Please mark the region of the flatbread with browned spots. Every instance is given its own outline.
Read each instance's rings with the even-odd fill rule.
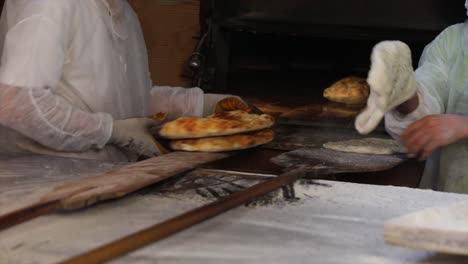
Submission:
[[[231,135],[260,130],[274,126],[274,120],[272,116],[265,114],[259,115],[240,110],[218,113],[204,118],[192,117],[183,117],[165,124],[160,128],[159,135],[165,138],[172,139],[185,139],[211,137]]]
[[[323,96],[329,100],[335,102],[347,104],[364,104],[366,103],[370,93],[369,85],[365,79],[356,77],[347,77],[336,82],[331,86],[324,90]]]
[[[173,150],[193,151],[208,152],[216,152],[240,150],[251,148],[271,142],[274,137],[274,131],[270,128],[267,129],[239,134],[224,136],[190,139],[173,140],[170,144]]]

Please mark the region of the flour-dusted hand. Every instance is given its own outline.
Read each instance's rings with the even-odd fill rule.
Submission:
[[[416,92],[416,85],[415,74],[412,66],[411,51],[409,47],[404,43],[399,41],[385,41],[376,45],[373,50],[371,58],[371,67],[367,81],[370,86],[370,94],[366,109],[356,118],[355,126],[359,133],[364,134],[368,134],[374,130],[387,112],[392,110],[414,96]]]
[[[150,132],[151,129],[161,124],[161,121],[143,117],[132,118],[114,121],[111,139],[109,140],[109,144],[113,144],[128,151],[138,156],[143,156],[150,157],[157,156],[164,153],[165,151],[162,146],[158,143]]]

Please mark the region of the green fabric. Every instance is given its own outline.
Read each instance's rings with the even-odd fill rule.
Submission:
[[[426,48],[421,59],[419,67],[416,71],[416,77],[419,87],[435,98],[439,105],[433,105],[432,114],[449,114],[468,115],[468,23],[464,23],[451,26],[445,30],[430,44]],[[432,155],[428,161],[421,185],[421,187],[443,191],[463,193],[468,193],[468,140],[463,140],[454,144],[442,148]]]

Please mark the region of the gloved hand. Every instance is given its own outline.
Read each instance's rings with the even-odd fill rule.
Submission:
[[[215,94],[204,94],[204,105],[203,116],[207,116],[215,113],[219,113],[228,111],[241,110],[249,112],[252,110],[247,103],[243,101],[240,97],[231,95]]]
[[[382,119],[385,113],[392,110],[399,105],[413,97],[416,92],[416,83],[414,71],[412,66],[411,51],[409,47],[404,43],[399,41],[383,41],[376,45],[373,50],[371,58],[371,67],[367,81],[370,86],[370,95],[368,99],[366,109],[357,116],[355,123],[355,128],[362,134],[367,134],[373,131]]]
[[[121,120],[115,120],[114,123],[111,138],[108,142],[129,151],[133,154],[140,156],[153,157],[167,152],[163,146],[158,143],[150,132],[150,129],[161,124],[163,120],[143,117],[137,118],[132,118]]]

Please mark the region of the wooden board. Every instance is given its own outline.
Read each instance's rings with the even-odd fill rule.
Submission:
[[[467,202],[451,206],[438,208],[429,208],[394,219],[387,222],[384,227],[384,234],[385,242],[391,244],[406,247],[443,253],[468,255],[468,204]]]

